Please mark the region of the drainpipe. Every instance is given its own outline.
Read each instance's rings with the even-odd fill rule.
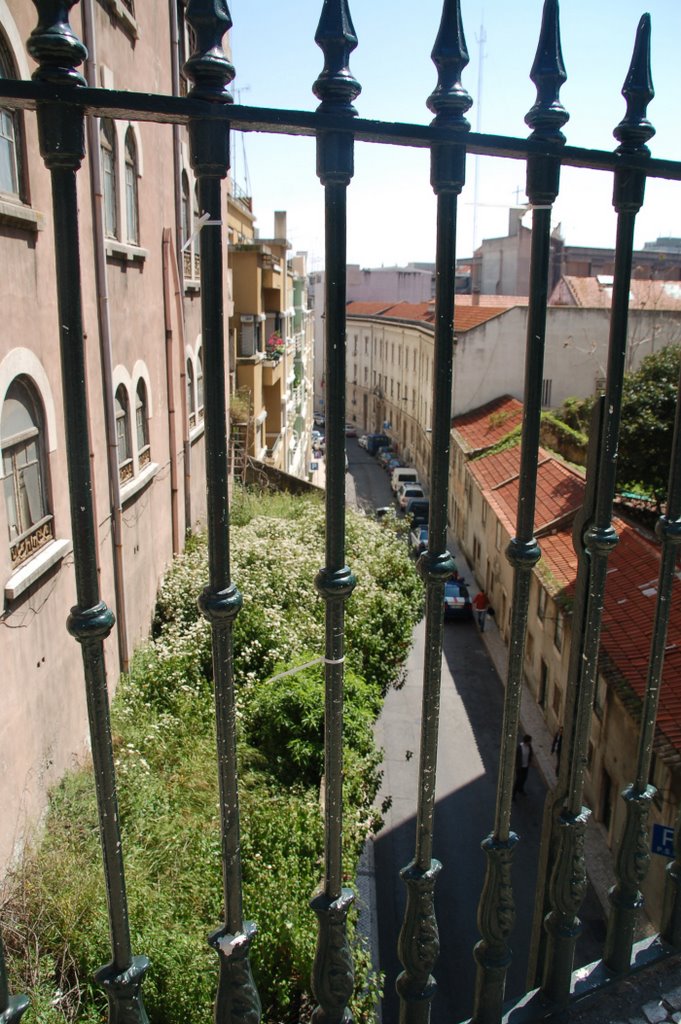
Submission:
[[[168,228],[163,228],[162,263],[165,339],[169,451],[170,457],[171,509],[171,526],[173,554],[178,554],[181,549],[178,515],[178,479],[176,437],[176,422],[173,365],[173,337],[169,274],[171,259],[174,264],[174,255],[172,249],[172,231]]]
[[[179,365],[180,371],[182,412],[183,416],[183,444],[185,533],[191,529],[192,523],[191,492],[191,446],[189,437],[188,411],[186,407],[186,363],[184,343],[184,294],[182,285],[184,271],[182,245],[185,240],[182,237],[181,144],[180,125],[174,124],[172,129],[173,146],[174,196],[175,220],[175,237],[177,241],[174,281],[180,331],[179,335],[181,346]],[[171,79],[172,95],[180,96],[179,51],[179,31],[176,0],[169,0],[169,17],[171,37]]]
[[[99,152],[99,119],[87,114],[86,123],[92,205],[98,321],[106,440],[110,507],[111,506],[114,585],[120,672],[126,672],[129,666],[122,530],[122,512],[114,402],[110,319],[104,231],[103,198]],[[97,87],[96,46],[92,0],[84,0],[81,4],[84,41],[88,54],[86,62],[86,79],[90,87]]]

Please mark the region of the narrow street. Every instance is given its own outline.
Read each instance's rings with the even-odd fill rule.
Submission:
[[[503,705],[503,686],[484,642],[473,622],[446,622],[444,629],[440,719],[433,854],[443,865],[434,890],[441,951],[434,973],[438,986],[432,1007],[431,1024],[448,1024],[471,1017],[475,977],[474,945],[480,938],[476,916],[485,870],[485,857],[479,845],[493,829]],[[406,889],[399,872],[413,859],[418,783],[425,622],[417,624],[403,688],[390,691],[376,727],[376,742],[384,749],[383,782],[376,802],[391,798],[384,827],[373,843],[378,955],[385,978],[382,1024],[397,1022],[399,1014],[394,982],[402,969],[397,956],[397,941],[405,907]],[[547,789],[535,766],[530,771],[525,794],[514,802],[512,826],[520,837],[514,857],[513,878],[516,920],[513,938],[514,958],[508,973],[506,998],[524,993],[543,809]],[[349,503],[362,507],[388,505],[392,497],[387,475],[354,439],[348,439],[349,474],[346,479]],[[586,963],[600,955],[601,926],[591,891],[582,913],[588,924],[579,951],[579,963]]]

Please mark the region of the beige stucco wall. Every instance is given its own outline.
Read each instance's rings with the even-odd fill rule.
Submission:
[[[206,507],[204,435],[200,415],[190,437],[185,405],[185,369],[187,357],[198,370],[201,331],[199,285],[186,292],[171,268],[181,243],[175,236],[172,129],[145,123],[135,127],[139,160],[139,246],[130,260],[120,250],[106,260],[113,383],[126,382],[131,400],[131,435],[135,437],[134,392],[140,376],[146,381],[149,405],[148,430],[153,472],[143,479],[137,462],[132,487],[123,488],[122,529],[125,604],[130,648],[147,634],[160,577],[173,556],[170,463],[177,465],[176,534],[182,544],[186,527],[205,521]],[[48,789],[88,748],[81,651],[64,627],[68,611],[76,601],[72,554],[67,553],[3,608],[0,618],[0,656],[4,660],[3,715],[0,721],[0,798],[3,808],[3,828],[0,832],[0,868],[19,852],[24,836],[39,822]],[[50,182],[39,155],[34,114],[26,113],[24,120],[30,210],[37,214],[43,230],[15,226],[0,214],[0,306],[4,312],[0,340],[0,402],[16,374],[24,374],[34,382],[43,402],[47,444],[45,471],[56,538],[71,539],[56,302]],[[121,620],[114,584],[112,530],[99,324],[95,282],[89,160],[87,156],[78,175],[79,225],[91,456],[101,596]],[[146,91],[171,92],[168,8],[157,4],[137,4],[139,38],[135,41],[95,2],[94,9],[100,82]],[[20,0],[9,0],[0,7],[3,28],[10,42],[27,38],[35,24],[35,7]],[[104,646],[110,691],[114,691],[119,670],[118,624]],[[5,583],[12,573],[8,543],[0,544],[0,572]],[[8,536],[5,503],[0,500],[0,538]],[[122,161],[119,165],[119,216],[124,217]],[[164,263],[163,230],[170,229],[173,245]],[[175,413],[175,450],[170,451],[170,409]],[[191,493],[190,523],[185,518],[185,482]],[[79,5],[71,11],[74,31],[81,33]],[[21,70],[33,68],[25,53],[16,60]],[[116,125],[121,151],[127,122]],[[164,278],[168,284],[169,310],[164,308]],[[190,477],[186,481],[185,460],[189,454]]]

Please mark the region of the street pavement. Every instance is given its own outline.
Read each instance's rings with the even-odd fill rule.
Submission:
[[[433,856],[443,863],[434,893],[442,953],[434,972],[438,986],[432,1009],[431,1024],[448,1024],[471,1016],[475,973],[472,949],[480,937],[476,922],[477,906],[484,878],[485,858],[479,845],[493,827],[503,704],[505,648],[494,623],[489,621],[483,637],[472,622],[445,622]],[[364,920],[376,961],[386,975],[382,1015],[383,1024],[392,1024],[399,1016],[394,986],[401,967],[397,957],[397,938],[403,917],[406,893],[399,871],[413,860],[418,783],[424,636],[423,621],[416,627],[403,688],[390,690],[376,728],[377,744],[384,749],[383,782],[377,801],[391,799],[383,830],[368,846],[360,873],[360,896],[365,905]],[[525,992],[527,954],[532,924],[537,863],[544,801],[553,770],[547,729],[523,714],[523,726],[535,735],[537,752],[525,791],[513,805],[512,828],[521,836],[514,855],[513,878],[516,920],[512,941],[514,956],[508,975],[506,995],[509,999]],[[389,504],[391,494],[386,473],[352,439],[348,439],[348,501],[361,507]],[[581,915],[586,927],[577,954],[581,965],[600,957],[604,928],[600,904],[591,887]],[[464,559],[452,546],[460,573],[476,588]]]

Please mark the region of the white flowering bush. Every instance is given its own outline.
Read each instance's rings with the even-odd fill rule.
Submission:
[[[323,827],[319,796],[323,764],[324,672],[320,664],[277,679],[278,674],[324,655],[324,605],[313,584],[324,557],[324,513],[320,504],[309,499],[236,494],[231,539],[232,574],[245,600],[233,626],[245,915],[259,925],[251,960],[263,1003],[265,1024],[292,1024],[311,1015],[309,980],[316,943],[316,920],[307,905],[322,875]],[[112,709],[112,730],[134,952],[149,955],[153,965],[143,985],[150,1024],[197,1024],[209,1019],[216,986],[217,958],[204,939],[223,919],[221,832],[217,786],[210,626],[200,615],[195,601],[209,579],[206,539],[194,538],[167,574],[160,591],[151,639],[135,655],[130,673],[121,681]],[[82,770],[66,778],[53,797],[45,838],[18,874],[13,897],[6,902],[12,991],[28,991],[42,1024],[101,1021],[105,999],[91,981],[92,971],[108,960],[108,932],[91,772]],[[344,871],[348,885],[354,882],[359,847],[380,818],[373,804],[379,780],[380,754],[374,746],[372,727],[387,687],[398,679],[421,603],[421,589],[403,543],[393,530],[348,513],[347,557],[358,583],[347,604],[344,739]],[[357,1023],[372,1021],[376,985],[365,950],[355,938],[357,990],[352,1009]]]

